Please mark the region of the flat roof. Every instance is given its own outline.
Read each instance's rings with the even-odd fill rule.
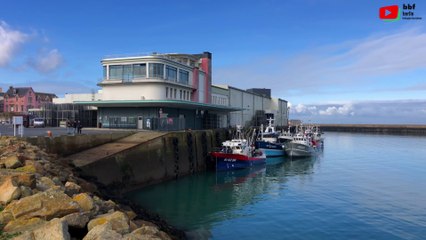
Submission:
[[[227,106],[211,104],[202,103],[186,101],[174,100],[101,100],[99,101],[74,101],[75,104],[86,105],[101,107],[168,107],[172,108],[193,109],[211,110],[215,111],[226,112],[242,111],[244,108],[231,107]]]

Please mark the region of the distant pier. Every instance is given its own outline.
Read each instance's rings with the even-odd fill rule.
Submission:
[[[426,125],[398,125],[376,124],[320,124],[321,131],[345,132],[373,133],[390,134],[397,134],[418,135],[426,135]]]

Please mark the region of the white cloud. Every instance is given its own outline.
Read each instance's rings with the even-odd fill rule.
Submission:
[[[27,38],[26,34],[16,30],[11,29],[4,21],[0,21],[0,67],[6,66],[13,58],[20,45],[25,42]]]
[[[284,85],[285,87],[276,90],[278,94],[287,99],[293,96],[324,95],[339,94],[346,91],[353,92],[355,88],[361,90],[361,86],[381,85],[385,88],[390,88],[388,84],[384,85],[388,76],[393,76],[413,71],[426,69],[426,33],[416,29],[411,29],[384,35],[375,35],[362,39],[352,40],[339,44],[308,49],[304,52],[288,57],[266,56],[256,59],[246,64],[218,67],[215,76],[216,80],[229,82],[237,87],[243,82],[245,86],[258,87]],[[410,86],[414,83],[405,78],[399,89]]]
[[[335,106],[328,107],[324,110],[320,110],[319,113],[321,115],[350,115],[352,116],[356,114],[353,111],[353,105],[351,104],[345,104],[345,105],[337,107]]]
[[[62,63],[63,62],[63,58],[59,51],[57,49],[53,49],[49,51],[41,51],[41,53],[34,59],[30,59],[29,62],[30,66],[34,67],[36,70],[42,73],[46,73],[51,72],[58,68]]]
[[[426,124],[426,100],[397,100],[393,101],[366,101],[347,104],[330,104],[308,105],[298,104],[299,108],[291,109],[290,116],[291,119],[300,119],[304,121],[310,121],[318,123],[362,123],[393,124]],[[315,109],[318,111],[308,111],[308,109]]]
[[[290,111],[297,113],[304,114],[313,114],[313,115],[317,114],[317,108],[316,106],[312,106],[301,104],[299,104],[290,109]]]

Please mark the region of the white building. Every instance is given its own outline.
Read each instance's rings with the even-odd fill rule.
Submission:
[[[274,117],[276,126],[286,126],[288,121],[287,101],[277,98],[271,98],[271,89],[252,89],[244,90],[226,85],[212,85],[212,72],[211,67],[212,55],[208,51],[200,54],[155,54],[144,56],[105,58],[101,62],[103,69],[103,80],[97,84],[103,89],[98,92],[90,94],[66,94],[64,98],[54,100],[54,104],[61,104],[76,103],[80,105],[97,107],[97,125],[108,128],[130,128],[160,130],[200,129],[220,128],[238,125],[257,126],[261,120],[265,123],[266,115]],[[76,115],[74,108],[64,105],[65,109],[59,112],[72,114],[63,114],[63,118]]]
[[[121,128],[156,129],[160,130],[199,129],[224,127],[221,124],[220,116],[230,112],[240,110],[236,108],[211,104],[211,53],[205,52],[201,54],[155,54],[144,56],[106,58],[101,61],[103,69],[103,79],[98,85],[102,87],[102,99],[98,101],[74,101],[81,104],[98,106],[98,120],[102,127]]]

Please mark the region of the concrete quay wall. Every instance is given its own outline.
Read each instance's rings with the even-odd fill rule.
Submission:
[[[397,125],[375,124],[319,124],[322,131],[348,132],[370,133],[391,134],[397,134],[418,135],[426,135],[426,125]]]
[[[202,131],[172,132],[160,137],[142,143],[113,155],[98,160],[79,167],[82,171],[83,175],[95,178],[96,181],[112,189],[121,191],[125,191],[140,187],[158,183],[202,171],[206,171],[207,165],[208,153],[228,137],[228,132],[225,130],[204,130]]]
[[[133,134],[133,132],[119,132],[115,133],[96,134],[90,135],[74,135],[76,136],[65,135],[54,137],[53,138],[42,136],[34,137],[30,137],[24,138],[26,141],[44,150],[48,153],[58,154],[60,156],[66,156],[72,154],[101,145],[107,143],[115,141]]]

